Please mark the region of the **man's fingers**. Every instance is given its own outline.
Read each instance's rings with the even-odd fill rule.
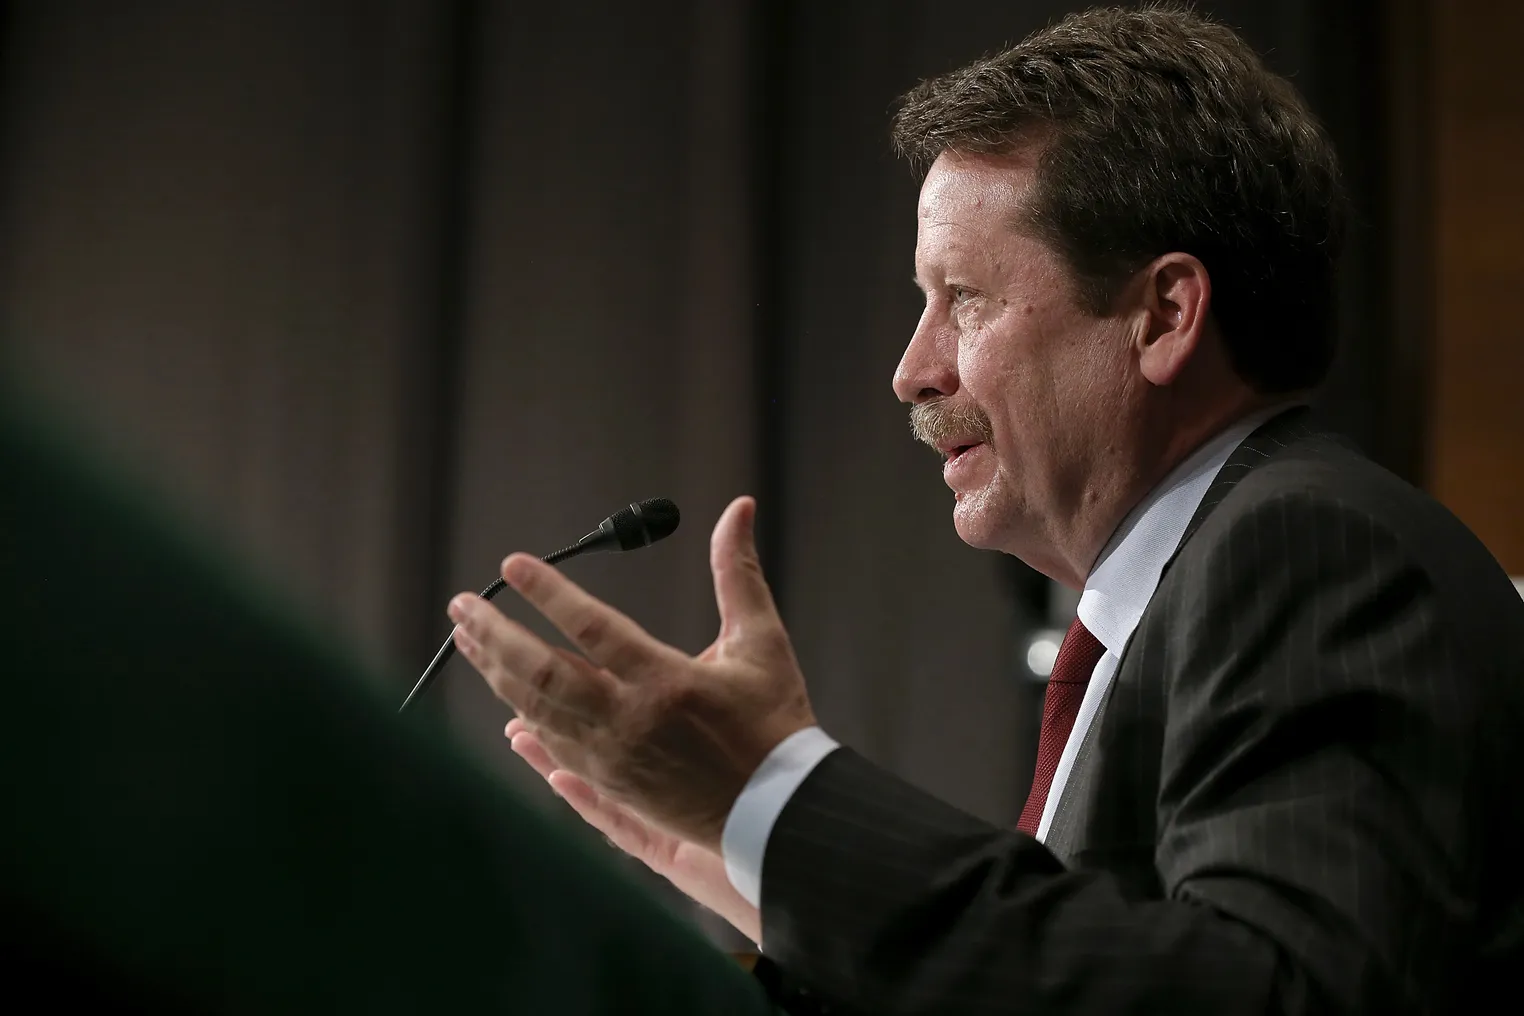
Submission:
[[[511,738],[510,743],[512,750],[522,758],[540,775],[548,779],[559,767],[535,734],[527,731],[520,731]]]
[[[620,849],[636,855],[647,847],[650,837],[643,824],[634,819],[618,804],[602,795],[583,779],[575,774],[559,767],[535,734],[525,729],[519,729],[511,737],[511,748],[549,783],[553,790],[575,810],[578,815],[604,835]]]
[[[772,595],[763,575],[754,539],[755,499],[742,496],[733,501],[721,516],[712,534],[710,560],[714,580],[716,599],[723,627],[727,632],[740,631],[777,623],[777,614]]]
[[[620,677],[637,678],[646,672],[668,662],[673,651],[652,637],[630,618],[587,593],[553,567],[525,554],[515,554],[503,561],[502,573],[503,579],[537,609],[592,661]]]
[[[537,724],[551,724],[561,729],[576,729],[599,722],[606,714],[613,688],[608,676],[567,651],[552,647],[520,625],[503,616],[491,603],[472,593],[462,593],[450,601],[449,614],[457,626],[453,636],[459,650],[485,678],[496,694],[526,719]]]
[[[586,822],[609,839],[614,846],[645,861],[651,844],[649,828],[620,805],[599,793],[577,775],[564,770],[555,770],[548,779],[550,785]]]

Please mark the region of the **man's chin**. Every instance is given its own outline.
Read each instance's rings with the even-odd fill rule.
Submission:
[[[957,493],[952,517],[959,539],[975,549],[988,550],[999,549],[999,534],[1001,529],[996,518],[986,489]]]

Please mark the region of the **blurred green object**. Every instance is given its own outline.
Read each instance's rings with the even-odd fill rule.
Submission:
[[[757,982],[585,845],[455,753],[439,734],[395,715],[395,702],[321,637],[174,527],[126,484],[86,460],[0,379],[0,569],[3,573],[4,701],[0,714],[4,830],[0,837],[0,948],[8,1004],[35,997],[49,1011],[69,1011],[75,1002],[113,1011],[266,1012],[762,1013],[771,1010]]]

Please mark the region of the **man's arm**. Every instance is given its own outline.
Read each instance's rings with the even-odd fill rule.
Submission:
[[[1467,747],[1478,713],[1450,651],[1433,588],[1398,540],[1359,510],[1310,493],[1266,499],[1231,520],[1212,520],[1182,558],[1156,615],[1174,619],[1159,679],[1168,682],[1156,853],[1165,899],[1129,899],[1106,873],[1067,870],[1038,842],[966,816],[841,750],[821,762],[782,811],[767,843],[762,884],[763,933],[768,953],[791,977],[822,996],[879,1013],[1003,1011],[1400,1012],[1444,1007],[1451,988],[1441,978],[1464,941],[1474,887],[1463,881],[1474,849],[1463,812],[1473,780]]]

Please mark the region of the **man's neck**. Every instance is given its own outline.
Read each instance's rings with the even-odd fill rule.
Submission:
[[[1225,401],[1208,412],[1197,412],[1184,416],[1163,414],[1156,420],[1143,422],[1133,431],[1139,438],[1120,452],[1109,475],[1117,480],[1109,497],[1103,495],[1092,502],[1088,526],[1074,543],[1075,551],[1070,561],[1064,563],[1062,575],[1039,569],[1070,588],[1081,589],[1100,555],[1129,515],[1182,463],[1206,443],[1248,417],[1305,401],[1305,392],[1269,396],[1247,393],[1241,397]]]

